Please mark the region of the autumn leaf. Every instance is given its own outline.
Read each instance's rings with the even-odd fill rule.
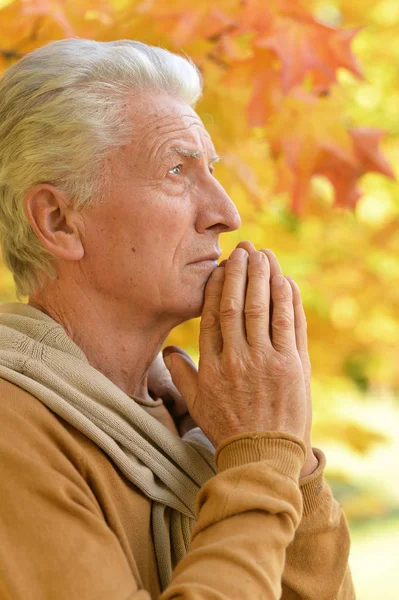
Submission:
[[[299,87],[285,101],[278,114],[271,119],[266,129],[271,148],[279,164],[279,180],[276,186],[276,192],[287,191],[291,197],[291,208],[296,214],[301,214],[306,206],[311,178],[315,175],[322,175],[328,178],[335,188],[336,205],[354,208],[361,195],[358,186],[358,180],[367,172],[374,171],[391,178],[395,177],[392,168],[380,149],[380,142],[384,132],[371,128],[357,128],[347,129],[346,123],[339,117],[338,101],[334,96],[323,98],[305,92]],[[287,177],[287,169],[291,170],[291,176]]]
[[[55,0],[29,0],[29,2],[22,2],[21,15],[23,16],[27,15],[44,16],[49,17],[57,23],[61,28],[66,37],[71,37],[77,34],[75,31],[66,15],[64,2]]]
[[[279,164],[280,178],[278,182],[278,191],[287,191],[291,197],[291,208],[297,214],[301,214],[307,202],[309,187],[312,176],[316,173],[317,166],[321,156],[332,155],[339,157],[348,164],[356,162],[353,150],[353,145],[345,123],[340,116],[339,101],[335,96],[323,97],[306,92],[301,88],[295,88],[290,95],[286,97],[278,112],[271,118],[266,127],[266,134],[270,144],[272,153]],[[287,185],[281,180],[281,169],[290,169],[292,177],[287,178]]]
[[[374,172],[379,173],[395,180],[395,174],[390,164],[383,154],[379,144],[384,137],[386,132],[368,127],[357,127],[350,131],[354,145],[355,152],[358,159],[362,166],[363,172]]]
[[[297,21],[283,16],[277,18],[271,32],[254,40],[254,46],[268,49],[276,53],[282,64],[282,83],[285,93],[303,81],[307,74],[312,73],[317,84],[327,86],[336,81],[336,73],[339,68],[346,68],[358,77],[362,76],[360,67],[350,49],[351,41],[358,31],[340,31],[312,21],[307,22]]]
[[[315,174],[325,175],[331,182],[335,189],[336,205],[354,208],[361,195],[358,185],[359,178],[367,172],[376,172],[395,180],[395,175],[390,165],[382,153],[380,146],[380,142],[384,134],[378,130],[370,128],[355,128],[349,131],[351,137],[355,161],[348,161],[341,155],[334,151],[333,147],[327,152],[322,155],[315,169]]]
[[[0,44],[2,53],[4,59],[14,58],[13,53],[16,59],[21,56],[21,47],[27,39],[31,37],[35,24],[30,16],[23,16],[21,13],[21,2],[13,2],[0,9]],[[3,68],[9,66],[5,60]],[[7,55],[11,52],[11,56]]]
[[[234,21],[232,17],[226,14],[218,7],[206,2],[188,9],[186,2],[184,7],[180,6],[180,10],[176,10],[176,6],[172,4],[157,3],[155,9],[151,12],[159,22],[162,31],[167,31],[174,48],[180,48],[195,38],[202,38],[212,40],[216,42],[219,36],[233,25]]]

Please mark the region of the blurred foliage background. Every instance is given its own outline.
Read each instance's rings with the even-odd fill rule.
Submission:
[[[301,288],[309,325],[309,340],[313,372],[313,444],[327,454],[327,477],[348,517],[352,534],[351,566],[359,600],[396,599],[399,592],[399,575],[394,563],[399,537],[399,371],[397,364],[399,326],[399,0],[235,0],[198,0],[194,5],[185,0],[0,0],[0,73],[26,53],[50,41],[71,36],[88,37],[103,41],[126,38],[136,39],[190,55],[202,72],[206,89],[197,109],[223,158],[215,173],[240,210],[243,223],[240,230],[221,237],[224,259],[240,240],[249,239],[258,247],[270,247],[277,254],[285,273],[293,276]],[[186,348],[197,361],[198,319],[174,329],[168,341]],[[0,301],[15,301],[12,275],[0,264]]]

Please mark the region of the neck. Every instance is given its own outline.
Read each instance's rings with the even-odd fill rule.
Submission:
[[[147,380],[148,370],[170,331],[178,324],[163,319],[162,323],[146,314],[144,310],[132,310],[132,305],[121,306],[114,298],[104,299],[92,293],[84,294],[81,289],[74,293],[74,289],[62,290],[59,285],[46,287],[46,291],[29,297],[29,304],[45,313],[62,325],[70,338],[76,343],[86,356],[91,366],[97,369],[128,395],[151,400],[148,390]]]

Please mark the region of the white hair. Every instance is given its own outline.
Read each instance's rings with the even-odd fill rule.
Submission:
[[[192,61],[158,47],[153,47],[137,41],[124,40],[109,42],[72,38],[53,42],[28,54],[7,70],[0,81],[0,240],[4,262],[13,274],[18,298],[43,288],[46,276],[53,280],[56,276],[54,265],[55,258],[40,242],[26,217],[23,204],[26,193],[32,186],[41,183],[50,183],[65,192],[77,210],[103,201],[106,193],[108,159],[114,150],[131,141],[132,129],[128,124],[127,102],[132,93],[144,91],[165,92],[194,107],[202,92],[202,77]]]

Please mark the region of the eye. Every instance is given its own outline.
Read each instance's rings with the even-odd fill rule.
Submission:
[[[170,173],[175,175],[179,175],[181,173],[183,165],[181,164],[180,164],[167,171]]]

